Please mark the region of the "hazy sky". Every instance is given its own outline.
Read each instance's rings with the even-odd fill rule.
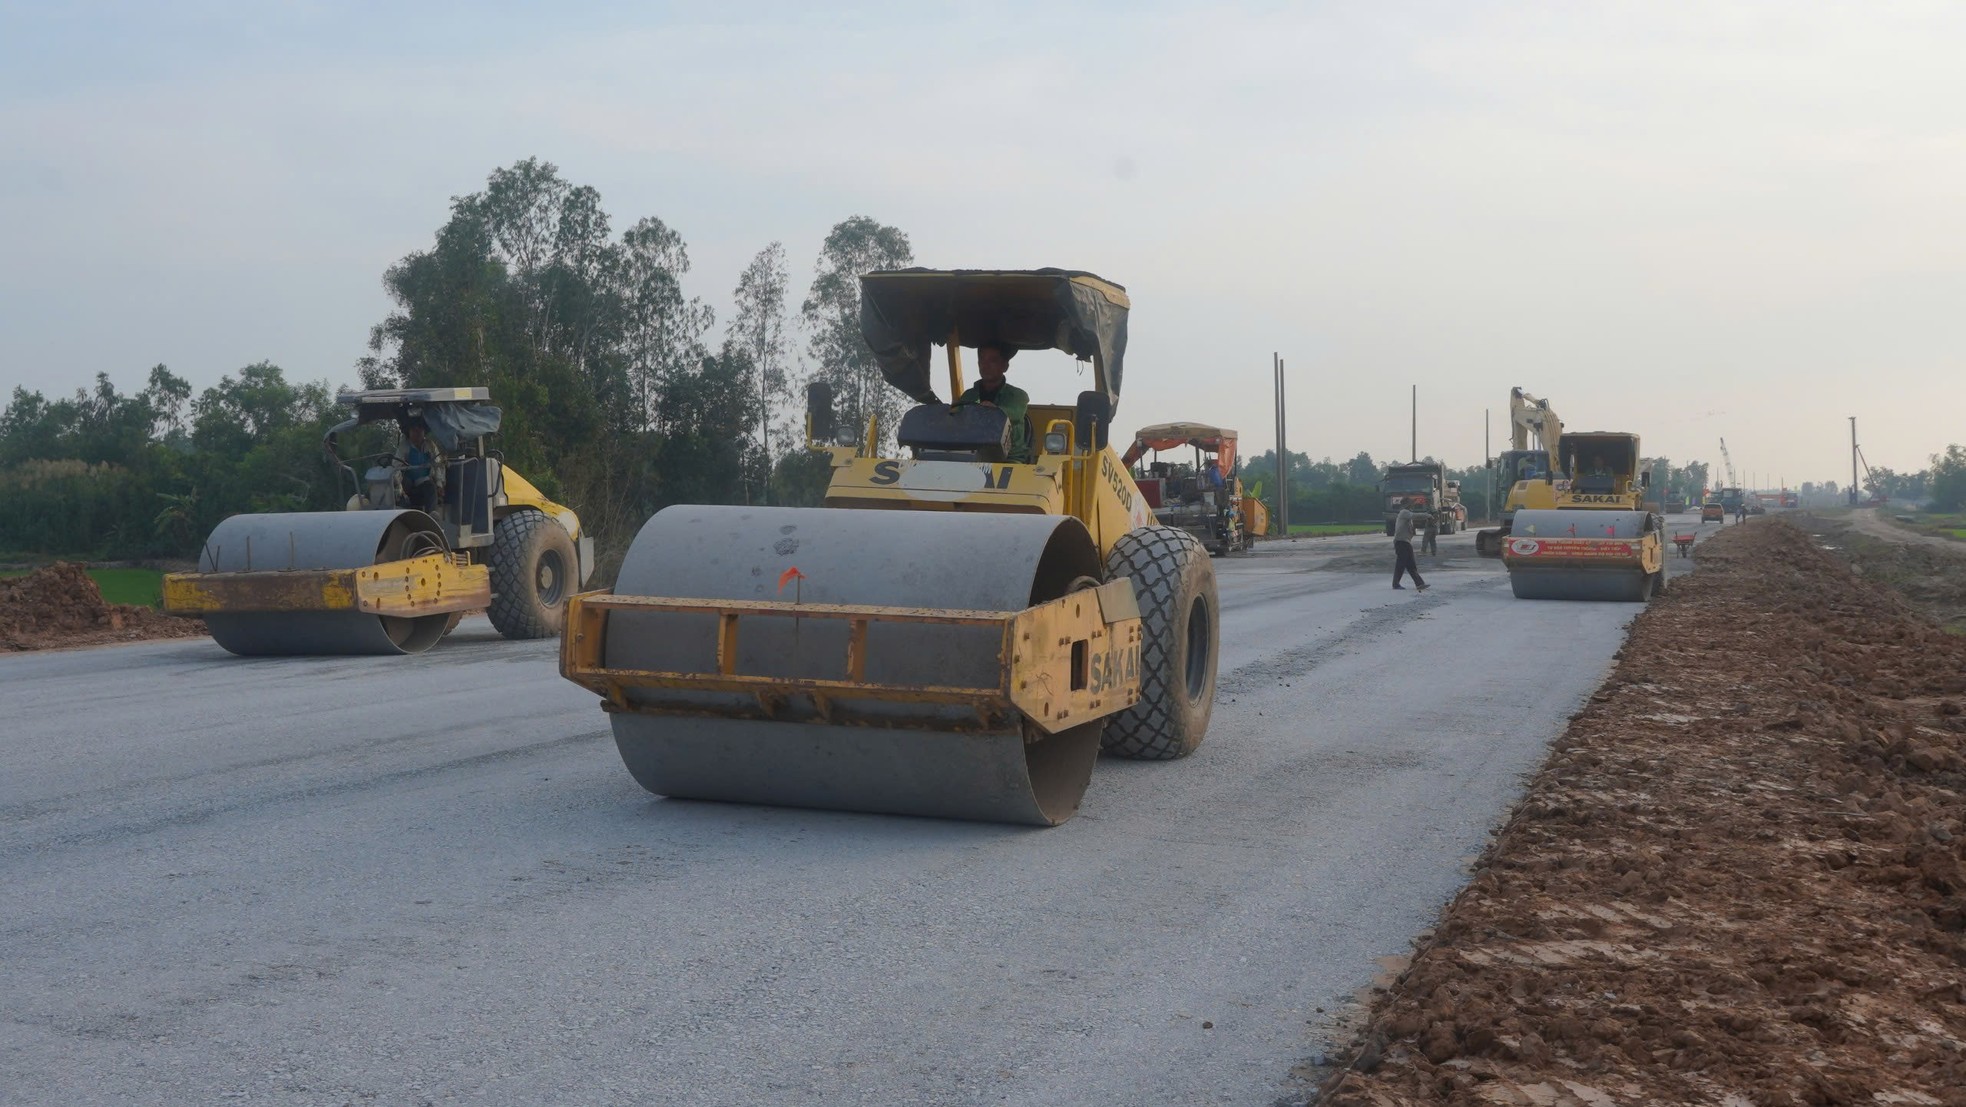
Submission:
[[[1409,385],[1420,386],[1420,449],[1466,465],[1481,458],[1483,407],[1502,417],[1511,384],[1551,399],[1573,429],[1636,430],[1650,453],[1715,461],[1723,435],[1744,477],[1848,480],[1847,416],[1857,415],[1870,462],[1909,470],[1966,433],[1960,306],[1966,299],[1966,7],[1950,4],[1000,4],[318,3],[0,3],[0,384],[67,393],[103,371],[129,390],[159,361],[200,384],[264,358],[303,378],[350,382],[370,329],[390,308],[379,279],[390,262],[430,243],[452,196],[477,189],[492,168],[537,155],[600,192],[617,228],[655,214],[685,235],[695,265],[688,288],[723,311],[742,265],[770,240],[785,242],[800,292],[827,227],[856,213],[902,227],[928,266],[1088,268],[1128,286],[1135,305],[1120,429],[1181,417],[1241,428],[1247,453],[1271,446],[1270,352],[1289,362],[1291,446],[1314,456],[1405,455]],[[1070,397],[1079,382],[1034,357],[1012,370],[1038,399]]]

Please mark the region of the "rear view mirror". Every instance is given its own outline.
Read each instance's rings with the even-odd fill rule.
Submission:
[[[830,443],[837,439],[837,430],[834,409],[834,393],[832,385],[826,382],[813,382],[807,385],[807,436],[809,441]]]

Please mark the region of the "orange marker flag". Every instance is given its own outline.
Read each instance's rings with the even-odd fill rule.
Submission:
[[[795,565],[785,570],[778,579],[777,586],[777,591],[782,594],[784,587],[795,580],[801,581],[807,577]]]

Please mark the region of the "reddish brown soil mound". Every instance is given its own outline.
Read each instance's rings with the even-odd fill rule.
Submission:
[[[21,577],[0,579],[0,649],[29,650],[142,639],[197,636],[206,633],[200,621],[169,616],[149,608],[106,603],[94,581],[79,564],[59,562]]]
[[[1728,530],[1701,548],[1702,567],[1639,617],[1611,679],[1578,716],[1435,935],[1371,1014],[1351,1068],[1326,1086],[1322,1102],[1342,1104],[1875,1103],[1966,1104],[1966,638],[1942,632],[1891,594],[1856,577],[1796,528],[1771,518]]]

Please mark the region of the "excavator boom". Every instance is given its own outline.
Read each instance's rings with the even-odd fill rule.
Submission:
[[[1529,503],[1532,486],[1547,492],[1562,442],[1562,421],[1546,401],[1515,387],[1510,392],[1510,448],[1489,464],[1498,469],[1501,481],[1506,488],[1500,527],[1479,531],[1476,535],[1476,550],[1483,557],[1502,557],[1502,542],[1509,535],[1514,514],[1525,506],[1551,506],[1549,494],[1537,497],[1535,505]]]

